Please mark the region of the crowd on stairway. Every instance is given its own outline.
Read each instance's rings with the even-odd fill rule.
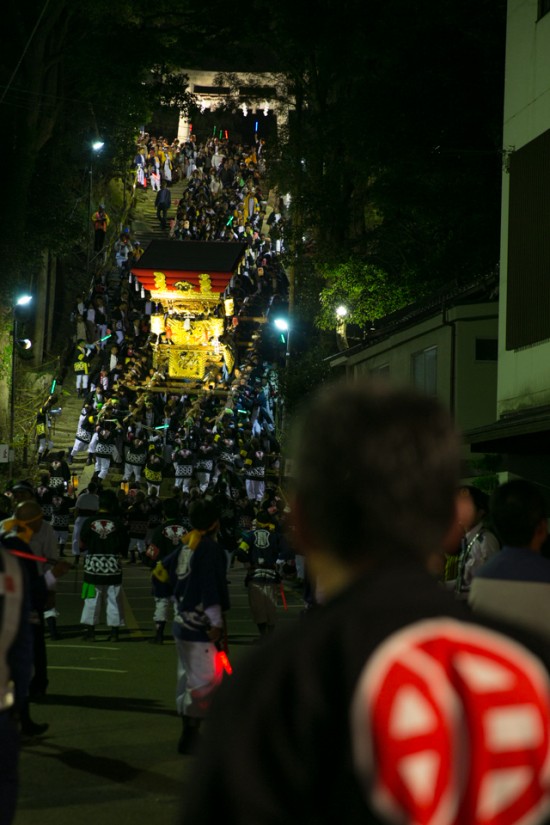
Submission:
[[[166,376],[154,368],[151,314],[161,311],[130,271],[144,250],[128,226],[113,243],[110,260],[98,270],[89,293],[76,296],[73,309],[74,345],[57,379],[65,388],[74,373],[74,387],[83,402],[73,444],[67,451],[67,464],[85,452],[88,463],[95,462],[94,480],[103,485],[109,478],[112,467],[123,468],[123,481],[147,485],[147,493],[160,492],[162,480],[169,477],[187,498],[195,490],[204,494],[231,478],[226,485],[235,501],[242,495],[249,501],[262,502],[268,480],[277,481],[280,459],[276,428],[279,401],[276,364],[277,354],[263,339],[261,325],[247,320],[268,315],[273,306],[284,307],[288,299],[288,283],[280,255],[282,244],[279,236],[274,244],[271,235],[280,235],[284,224],[282,200],[270,209],[261,187],[263,140],[256,147],[238,146],[212,138],[199,146],[193,138],[182,144],[141,134],[134,160],[137,184],[143,187],[158,173],[161,187],[171,187],[180,177],[186,180],[182,197],[173,207],[168,235],[175,241],[215,239],[221,242],[239,241],[246,244],[245,266],[234,274],[221,300],[233,300],[233,315],[228,319],[222,340],[232,355],[206,376],[199,392],[173,394],[162,389]],[[38,459],[53,461],[59,454],[48,452],[47,409],[39,411]],[[209,185],[214,176],[222,184],[219,192]],[[223,170],[232,170],[231,175],[221,176]]]
[[[56,532],[59,554],[79,563],[81,552],[80,525],[92,511],[79,507],[83,495],[93,494],[96,509],[102,490],[113,488],[126,534],[124,556],[131,562],[147,562],[146,551],[156,528],[165,520],[165,505],[190,530],[189,512],[197,500],[215,500],[219,512],[223,547],[231,561],[243,535],[254,527],[257,516],[282,530],[286,505],[279,488],[281,462],[278,428],[280,416],[277,363],[280,353],[267,324],[258,321],[288,301],[288,282],[281,259],[284,204],[279,198],[270,206],[262,189],[265,143],[259,140],[253,148],[212,139],[200,145],[192,138],[182,145],[141,133],[134,162],[137,186],[160,191],[183,180],[183,197],[174,202],[166,234],[175,243],[199,239],[245,243],[245,266],[234,274],[220,300],[220,307],[230,301],[234,311],[226,320],[223,341],[231,357],[220,359],[220,366],[209,370],[200,384],[183,382],[178,390],[164,388],[167,376],[154,364],[156,337],[151,331],[151,315],[165,311],[139,283],[131,269],[144,251],[130,225],[107,247],[108,213],[103,203],[94,214],[95,250],[106,249],[88,293],[76,295],[72,311],[74,339],[56,378],[56,386],[37,414],[37,477],[26,480]],[[59,387],[77,394],[82,404],[72,444],[55,449],[48,430]],[[55,610],[49,617],[52,637],[56,638]],[[94,473],[77,489],[90,464]],[[157,174],[160,185],[150,184]]]
[[[68,461],[85,450],[88,461],[95,461],[95,481],[106,482],[112,464],[123,466],[123,481],[147,484],[147,493],[160,492],[162,478],[170,477],[187,498],[194,489],[203,494],[225,482],[234,501],[242,495],[252,502],[262,502],[267,478],[277,481],[280,460],[276,426],[279,399],[273,351],[262,339],[261,325],[251,325],[245,318],[266,316],[272,306],[286,305],[288,284],[284,268],[263,224],[283,224],[281,214],[273,208],[267,217],[267,203],[259,186],[257,155],[247,147],[225,145],[223,162],[219,143],[215,138],[198,147],[192,139],[181,147],[142,134],[143,146],[134,159],[137,181],[145,183],[158,169],[163,187],[170,186],[182,174],[188,180],[181,199],[174,206],[169,235],[175,242],[208,238],[205,227],[224,224],[225,231],[214,239],[223,242],[239,241],[247,245],[245,267],[233,276],[221,300],[233,300],[234,314],[227,320],[223,341],[232,356],[206,375],[199,393],[170,394],[161,390],[166,376],[154,369],[151,315],[160,311],[130,271],[143,250],[128,227],[114,243],[115,264],[97,274],[90,296],[79,296],[74,308],[75,344],[72,367],[77,392],[83,397],[82,412]],[[243,168],[238,177],[228,178],[217,195],[205,187],[204,169],[216,172],[225,166]],[[244,358],[239,354],[248,340]]]
[[[182,182],[182,196],[156,214],[167,239],[176,244],[197,239],[246,245],[243,267],[233,274],[220,300],[219,317],[224,317],[223,356],[199,381],[182,381],[176,390],[154,356],[161,337],[151,331],[151,316],[166,313],[131,271],[145,250],[130,225],[110,240],[108,207],[101,203],[92,216],[96,272],[88,291],[75,295],[72,311],[73,335],[47,398],[36,414],[36,469],[28,478],[11,481],[0,501],[3,530],[15,530],[39,561],[30,565],[33,573],[34,659],[33,697],[43,697],[48,685],[44,639],[47,631],[53,640],[60,638],[55,601],[55,580],[84,557],[81,625],[86,639],[92,640],[104,606],[111,639],[117,640],[125,623],[121,564],[143,564],[152,570],[154,642],[162,644],[166,624],[172,618],[179,658],[177,704],[184,723],[179,752],[189,752],[205,710],[195,706],[189,681],[198,674],[192,645],[223,641],[228,604],[226,576],[236,557],[247,566],[250,610],[261,636],[273,632],[281,574],[294,575],[296,561],[285,525],[288,509],[280,488],[281,467],[278,368],[282,350],[265,322],[272,311],[287,307],[288,283],[283,264],[285,214],[282,199],[269,200],[263,189],[265,142],[257,140],[253,147],[212,139],[200,144],[193,138],[181,144],[141,133],[134,161],[136,185],[154,198]],[[78,398],[81,404],[72,443],[61,447],[53,442],[52,425],[60,390]],[[47,728],[27,718],[28,735],[40,735]],[[204,587],[216,593],[214,606],[204,605]],[[218,665],[209,677],[214,687],[219,679]],[[193,565],[185,553],[193,549]]]

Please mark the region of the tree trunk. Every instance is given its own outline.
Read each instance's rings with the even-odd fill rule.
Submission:
[[[42,254],[41,261],[41,265],[35,285],[34,294],[36,308],[33,347],[33,363],[36,368],[40,367],[44,358],[44,347],[46,331],[46,320],[47,308],[48,286],[49,252],[46,249]]]
[[[53,341],[53,330],[56,286],[58,261],[56,256],[50,255],[50,263],[48,273],[48,286],[47,313],[45,343],[46,352],[51,353]]]
[[[0,442],[7,443],[9,439],[10,398],[11,386],[12,331],[13,319],[10,310],[5,310],[0,313]]]

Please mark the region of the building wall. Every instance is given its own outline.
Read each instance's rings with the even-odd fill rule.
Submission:
[[[437,347],[436,395],[452,412],[460,429],[465,430],[491,423],[494,419],[496,399],[497,365],[495,359],[479,358],[479,345],[476,351],[476,341],[496,342],[498,327],[496,301],[455,307],[446,312],[439,312],[431,318],[409,327],[395,332],[387,339],[363,349],[347,358],[347,370],[352,376],[368,375],[385,377],[396,385],[414,385],[412,362],[413,355]]]
[[[510,322],[514,320],[515,306],[508,298],[513,286],[508,287],[509,269],[512,265],[512,249],[509,257],[509,244],[514,235],[522,234],[520,228],[510,222],[510,216],[521,212],[514,203],[510,209],[511,175],[514,169],[513,153],[530,143],[550,129],[550,13],[537,21],[538,0],[508,0],[503,143],[505,154],[510,153],[510,167],[503,172],[501,240],[501,272],[499,326],[499,359],[497,393],[497,419],[506,413],[518,412],[532,407],[550,404],[550,305],[548,316],[548,335],[539,334],[536,342],[522,346],[510,347]],[[546,275],[538,257],[539,273],[525,271],[526,282],[529,275],[533,298],[533,313],[549,300],[550,292],[546,293],[550,272]],[[523,319],[516,318],[516,330],[518,323],[529,324],[529,304],[522,308]],[[548,184],[541,178],[539,184],[541,191],[533,193],[534,199],[543,197]],[[540,277],[541,290],[536,289],[536,277]],[[521,278],[521,272],[515,271],[514,278]],[[544,240],[542,230],[537,236]],[[538,243],[536,233],[532,243]],[[524,266],[529,267],[531,262],[526,261]]]
[[[492,423],[494,419],[497,394],[497,370],[496,349],[498,333],[497,307],[496,303],[456,308],[450,316],[456,315],[456,357],[455,368],[456,384],[455,419],[463,432]],[[494,345],[494,357],[489,356],[487,343]]]

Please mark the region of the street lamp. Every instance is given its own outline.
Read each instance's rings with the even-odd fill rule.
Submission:
[[[287,319],[281,318],[276,318],[273,322],[275,327],[282,333],[287,333],[286,337],[281,336],[283,340],[286,344],[285,358],[288,366],[288,360],[290,356],[290,333],[291,329]]]
[[[92,229],[90,225],[90,219],[92,215],[93,203],[92,204],[93,188],[93,163],[94,155],[98,156],[104,146],[104,141],[98,140],[91,143],[91,152],[89,172],[89,182],[88,213],[86,226],[87,228],[87,258],[86,269],[88,277],[91,257],[91,245]]]
[[[290,337],[291,327],[287,319],[283,318],[276,318],[272,321],[274,326],[281,334],[282,342],[286,344],[285,355],[285,375],[287,381],[288,379],[288,374],[290,354]],[[279,424],[280,431],[284,432],[285,427],[286,412],[284,398],[282,395],[277,405]],[[280,469],[282,474],[283,469],[282,464]],[[279,481],[283,480],[281,474]]]
[[[337,317],[336,324],[336,332],[338,348],[341,351],[348,348],[346,325],[346,319],[348,315],[348,308],[344,305],[339,305],[335,311]]]
[[[16,351],[18,344],[25,349],[30,349],[31,343],[29,339],[18,340],[18,324],[17,311],[18,307],[27,306],[32,300],[32,296],[25,294],[16,299],[12,312],[13,319],[12,336],[11,382],[10,409],[10,438],[9,449],[14,451],[14,433],[15,411],[16,373]],[[13,471],[13,460],[9,462],[10,471],[10,479]],[[15,451],[13,455],[15,459]]]

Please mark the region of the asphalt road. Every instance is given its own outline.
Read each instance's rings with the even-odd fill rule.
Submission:
[[[126,600],[126,628],[121,631],[119,643],[106,642],[107,626],[98,625],[96,642],[82,642],[80,624],[82,571],[76,568],[58,582],[57,607],[60,613],[58,624],[62,639],[48,642],[49,690],[45,702],[31,705],[33,720],[51,724],[44,737],[25,741],[21,757],[21,784],[15,825],[121,825],[128,823],[175,823],[193,757],[178,755],[176,749],[181,723],[175,712],[176,652],[171,638],[161,646],[148,643],[153,635],[152,611],[153,603],[149,585],[150,572],[146,567],[125,565],[123,583]],[[239,565],[230,572],[231,609],[228,614],[229,656],[235,671],[256,644],[257,632],[249,616],[243,570]],[[299,587],[285,584],[287,608],[279,607],[279,624],[298,621],[302,603]]]

